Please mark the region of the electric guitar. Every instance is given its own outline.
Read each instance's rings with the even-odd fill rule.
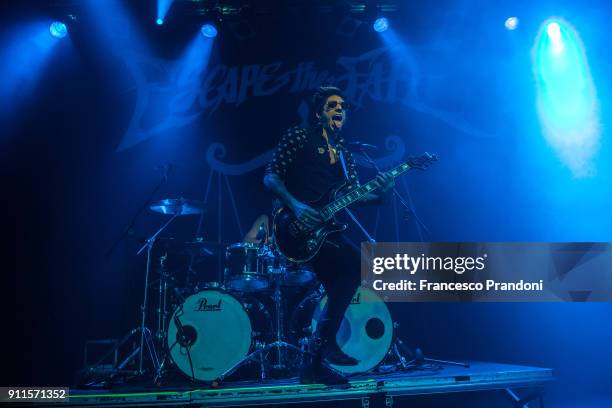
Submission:
[[[375,178],[343,195],[342,193],[348,183],[345,182],[331,190],[319,199],[307,204],[319,212],[323,220],[320,224],[310,227],[302,223],[289,209],[282,207],[275,212],[272,226],[277,249],[292,262],[300,263],[309,261],[316,255],[330,233],[342,231],[348,228],[347,224],[337,222],[334,215],[341,210],[364,197],[369,193],[381,187]],[[426,153],[416,158],[412,158],[406,162],[386,172],[395,178],[412,168],[425,170],[433,161],[437,161],[437,156]]]

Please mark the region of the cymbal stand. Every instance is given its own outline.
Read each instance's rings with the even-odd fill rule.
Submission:
[[[141,312],[140,339],[138,372],[142,375],[143,373],[144,350],[145,340],[149,343],[151,339],[144,339],[148,335],[150,338],[150,330],[145,327],[148,302],[148,296],[149,280],[151,265],[151,257],[153,248],[156,240],[160,233],[177,217],[182,213],[177,212],[150,237],[146,240],[144,244],[137,253],[139,256],[145,249],[147,250],[146,263],[146,268],[144,288],[143,303],[141,307]],[[151,355],[155,371],[159,371],[159,363],[155,349],[149,350]]]
[[[165,335],[164,327],[166,326],[165,321],[167,317],[166,303],[167,297],[168,277],[168,273],[165,268],[165,262],[167,258],[167,253],[166,253],[160,257],[159,264],[158,306],[156,309],[157,317],[157,322],[156,339],[160,342],[164,339]]]

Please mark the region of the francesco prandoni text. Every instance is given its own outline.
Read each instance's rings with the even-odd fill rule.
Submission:
[[[416,257],[405,254],[397,254],[392,257],[378,257],[372,258],[372,272],[376,275],[380,275],[387,271],[394,270],[403,271],[413,275],[420,271],[453,271],[460,276],[467,271],[481,271],[486,267],[487,253],[479,257],[437,257],[421,255]],[[433,282],[423,279],[414,281],[405,279],[395,282],[386,282],[381,279],[377,279],[372,282],[373,289],[377,291],[478,291],[543,291],[543,279],[536,282],[526,282],[522,280],[514,282],[499,282],[489,278],[483,282]]]
[[[538,282],[526,282],[522,280],[515,282],[499,282],[489,279],[484,282],[432,282],[422,279],[417,282],[404,279],[398,282],[385,282],[381,280],[374,280],[372,285],[374,290],[381,291],[467,291],[481,291],[485,290],[490,291],[543,291],[543,279]]]

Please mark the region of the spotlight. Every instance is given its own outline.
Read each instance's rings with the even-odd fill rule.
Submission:
[[[547,34],[552,44],[551,51],[553,54],[560,55],[564,50],[564,42],[562,36],[560,24],[557,22],[550,22],[546,28]]]
[[[204,24],[201,29],[201,34],[208,38],[212,38],[216,37],[218,33],[217,29],[214,25],[210,24]]]
[[[67,34],[68,32],[67,27],[64,23],[57,21],[55,21],[50,25],[49,30],[51,35],[56,38],[64,38]]]
[[[173,3],[173,0],[157,0],[157,13],[156,15],[157,19],[156,21],[157,25],[163,25],[166,17]]]
[[[514,30],[518,27],[519,21],[519,19],[518,18],[513,16],[514,17],[509,17],[505,22],[505,28],[509,30]]]
[[[386,31],[389,27],[389,22],[387,18],[383,17],[376,19],[373,25],[373,27],[375,31],[380,33]]]
[[[556,22],[552,22],[548,24],[547,29],[547,33],[550,38],[553,42],[559,42],[561,39],[561,34],[560,25]]]

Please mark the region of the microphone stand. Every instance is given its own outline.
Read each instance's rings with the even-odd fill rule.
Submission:
[[[376,240],[370,235],[350,209],[347,206],[344,210],[349,216],[366,237],[370,243],[376,243]],[[349,180],[348,170],[347,169],[342,151],[340,151],[339,156],[340,160],[343,170],[346,179]]]
[[[420,219],[412,206],[412,202],[408,203],[401,195],[398,191],[396,187],[393,187],[393,192],[396,197],[401,204],[405,209],[406,213],[413,216],[416,222],[417,228],[421,242],[423,242],[423,236],[421,232],[422,227],[431,238],[431,232],[427,227]],[[361,153],[366,160],[377,172],[381,173],[380,169],[373,159],[368,155],[364,148],[364,146],[361,142],[358,146]]]

